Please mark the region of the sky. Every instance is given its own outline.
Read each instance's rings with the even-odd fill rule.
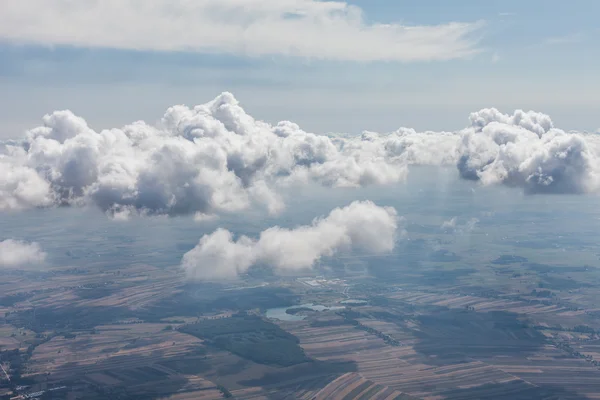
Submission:
[[[66,108],[85,118],[95,130],[122,126],[137,120],[158,121],[169,106],[176,104],[196,105],[205,103],[224,91],[232,92],[251,116],[273,123],[283,120],[293,121],[307,131],[316,133],[339,132],[358,134],[365,130],[388,132],[403,126],[420,130],[458,130],[468,125],[469,113],[491,106],[510,114],[516,109],[543,111],[562,129],[594,132],[599,129],[600,89],[600,47],[596,45],[600,34],[596,17],[600,12],[600,3],[594,0],[479,1],[475,0],[357,0],[345,2],[306,0],[280,0],[114,1],[4,0],[0,6],[0,138],[20,138],[26,130],[41,124],[42,115]]]
[[[600,192],[600,84],[597,16],[600,9],[598,1],[461,1],[191,0],[2,0],[0,10],[0,218],[17,214],[26,223],[35,223],[36,210],[60,215],[60,209],[94,209],[116,224],[152,219],[192,221],[199,226],[215,228],[192,240],[197,244],[181,257],[181,268],[192,280],[234,279],[255,265],[268,265],[276,271],[310,269],[321,258],[350,251],[389,255],[405,233],[405,210],[370,201],[399,186],[404,193],[416,190],[414,174],[423,168],[452,172],[452,186],[463,187],[465,197],[482,187],[500,187],[522,197],[576,196],[578,201],[595,203]],[[29,242],[27,236],[0,232],[0,267],[47,263],[46,243]],[[316,200],[306,194],[319,187],[322,199],[346,192],[349,198],[290,226],[283,217],[295,211],[290,192],[314,205]],[[268,216],[273,224],[247,237],[245,229],[232,231],[219,221],[249,214]],[[445,228],[470,233],[481,216],[435,222]],[[439,204],[440,210],[448,206],[443,187],[423,208]],[[369,190],[370,196],[359,198],[360,190]],[[433,186],[445,184],[440,177]]]

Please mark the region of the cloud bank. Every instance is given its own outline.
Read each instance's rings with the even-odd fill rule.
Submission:
[[[68,111],[57,111],[43,117],[44,124],[27,132],[23,140],[0,143],[0,210],[23,210],[38,207],[77,206],[93,205],[118,218],[126,218],[130,215],[195,215],[199,221],[224,213],[236,212],[258,206],[276,215],[285,205],[280,194],[285,187],[314,183],[328,187],[356,187],[402,183],[412,165],[455,166],[463,179],[480,181],[483,185],[501,184],[521,188],[527,193],[594,193],[600,190],[600,135],[557,130],[549,116],[540,113],[517,111],[510,116],[495,109],[485,109],[470,115],[470,126],[458,132],[419,132],[406,128],[385,134],[366,132],[359,136],[326,136],[306,132],[288,120],[272,125],[255,119],[246,113],[232,94],[223,93],[210,102],[190,108],[180,105],[169,108],[157,127],[138,121],[124,127],[96,132],[81,118]]]
[[[211,102],[191,108],[184,106],[174,106],[168,109],[157,128],[138,121],[122,128],[96,132],[88,126],[85,120],[67,111],[57,111],[43,118],[44,125],[28,131],[23,141],[3,143],[0,147],[0,210],[20,210],[34,207],[95,205],[104,211],[121,218],[131,214],[172,215],[196,214],[200,218],[224,212],[236,212],[258,204],[275,214],[284,207],[278,191],[282,186],[312,182],[331,187],[352,187],[400,182],[406,178],[408,165],[414,163],[431,164],[452,162],[455,158],[452,154],[457,139],[451,134],[421,134],[409,129],[402,129],[390,135],[380,135],[368,132],[357,138],[329,137],[305,132],[296,124],[286,121],[273,126],[254,119],[241,108],[232,94],[223,93]]]
[[[83,1],[45,0],[3,0],[0,4],[0,39],[11,42],[136,50],[205,52],[255,56],[281,55],[334,60],[367,61],[387,60],[398,61],[444,60],[466,57],[476,52],[476,41],[472,34],[481,27],[481,23],[452,23],[428,26],[406,26],[398,24],[366,23],[361,8],[339,1],[301,0],[202,0],[193,1],[153,0],[138,1],[126,0]]]
[[[36,242],[31,243],[9,239],[0,242],[0,268],[13,268],[31,265],[38,265],[44,262],[46,258],[46,254]]]
[[[327,217],[315,219],[310,225],[287,229],[276,226],[263,231],[257,241],[244,235],[235,240],[232,233],[224,229],[219,229],[213,233],[202,237],[196,247],[185,254],[180,264],[190,278],[199,280],[206,279],[213,280],[232,279],[245,272],[254,265],[266,265],[278,270],[294,271],[310,268],[323,256],[330,256],[340,251],[356,250],[380,254],[388,253],[394,249],[399,220],[396,210],[390,207],[380,207],[369,201],[360,202],[356,201],[345,207],[333,209]]]

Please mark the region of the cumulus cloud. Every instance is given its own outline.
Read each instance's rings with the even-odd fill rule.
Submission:
[[[470,126],[458,132],[419,132],[405,127],[384,135],[367,131],[358,136],[338,135],[325,136],[307,132],[292,122],[286,121],[273,125],[255,119],[244,111],[232,94],[223,93],[210,102],[193,107],[179,105],[169,108],[157,126],[136,122],[121,128],[93,131],[83,119],[68,111],[57,111],[44,117],[42,126],[30,130],[22,140],[0,143],[0,210],[20,210],[39,207],[94,205],[118,219],[126,219],[133,215],[195,215],[198,221],[260,205],[274,215],[283,210],[282,188],[310,183],[331,187],[357,187],[398,183],[405,180],[410,165],[457,166],[461,178],[478,181],[485,185],[502,184],[521,188],[527,193],[591,193],[600,190],[600,135],[568,132],[555,128],[549,116],[540,113],[517,111],[510,116],[495,109],[485,109],[470,115]]]
[[[330,187],[356,187],[374,184],[389,184],[405,180],[409,164],[442,164],[455,162],[457,137],[450,133],[418,133],[410,129],[404,129],[385,135],[366,132],[360,137],[330,137],[306,132],[293,122],[283,121],[274,126],[254,119],[243,110],[232,94],[223,93],[211,102],[191,108],[179,105],[168,109],[158,127],[136,122],[122,128],[96,132],[88,126],[85,120],[67,111],[57,111],[44,117],[44,125],[29,131],[22,142],[6,142],[0,149],[0,211],[64,205],[74,206],[92,204],[119,219],[125,219],[134,214],[164,215],[196,215],[199,220],[225,212],[236,212],[254,205],[261,205],[274,215],[285,207],[278,190],[281,186],[313,182]]]
[[[0,210],[18,210],[36,207],[51,205],[53,201],[51,189],[48,182],[41,177],[35,170],[20,164],[13,159],[4,160],[0,154]]]
[[[317,260],[324,256],[330,256],[340,251],[356,250],[380,254],[388,253],[394,248],[399,222],[396,210],[390,207],[380,207],[369,201],[360,202],[356,201],[343,208],[335,208],[327,217],[315,219],[310,225],[289,229],[276,226],[263,231],[257,239],[241,236],[236,240],[231,232],[220,228],[213,233],[202,237],[196,247],[184,255],[181,265],[191,279],[232,279],[245,272],[253,265],[266,265],[278,270],[294,271],[311,268]]]
[[[11,239],[0,241],[0,267],[11,268],[20,267],[30,265],[37,265],[43,263],[46,258],[46,254],[36,242],[30,243]]]
[[[466,179],[478,180],[485,184],[501,183],[511,186],[523,188],[526,193],[567,193],[574,194],[596,192],[600,189],[600,139],[598,135],[565,131],[555,128],[551,118],[543,113],[517,111],[512,115],[501,114],[497,109],[485,109],[470,115],[471,127],[463,132],[461,142],[458,149],[459,159],[457,165],[461,176]]]
[[[427,26],[408,26],[396,24],[367,23],[360,8],[341,1],[301,0],[207,0],[188,1],[156,0],[135,1],[129,0],[78,1],[50,0],[3,0],[0,4],[0,39],[10,42],[142,50],[211,52],[254,56],[273,55],[284,55],[323,59],[363,61],[388,60],[408,61],[429,60],[445,60],[470,56],[477,51],[477,38],[471,35],[481,27],[481,23],[451,23]]]

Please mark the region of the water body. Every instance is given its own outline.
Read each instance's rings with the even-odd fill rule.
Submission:
[[[303,308],[307,308],[319,312],[323,311],[338,310],[346,308],[342,306],[332,306],[330,307],[322,305],[310,304],[306,304],[289,307],[271,308],[266,311],[266,317],[272,319],[276,319],[284,321],[299,321],[303,320],[307,317],[302,315],[296,314],[290,314],[286,313],[287,310]]]

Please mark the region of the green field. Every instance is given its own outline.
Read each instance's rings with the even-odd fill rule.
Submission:
[[[209,319],[181,327],[179,331],[207,340],[213,345],[221,349],[227,350],[242,357],[258,363],[283,366],[289,366],[310,361],[300,346],[296,337],[273,324],[253,315],[238,314],[229,318]]]

